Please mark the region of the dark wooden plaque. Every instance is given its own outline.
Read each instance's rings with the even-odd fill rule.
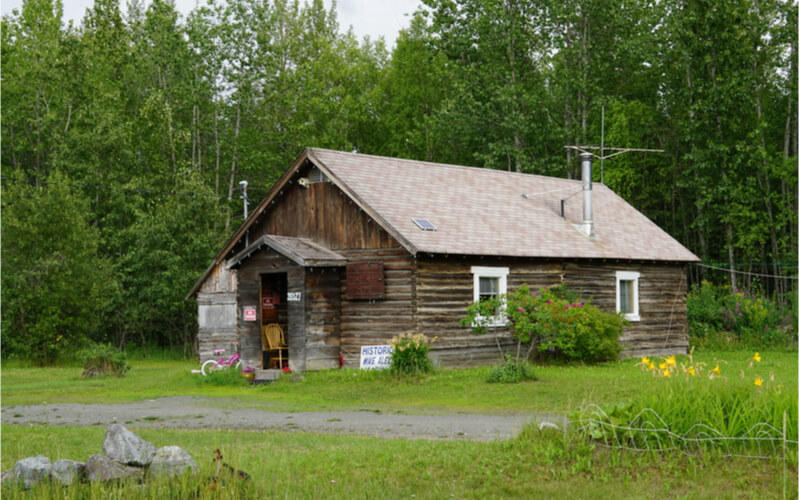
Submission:
[[[346,267],[346,294],[348,299],[378,299],[383,298],[385,289],[384,286],[384,264],[381,262],[356,262],[354,263],[348,263]]]

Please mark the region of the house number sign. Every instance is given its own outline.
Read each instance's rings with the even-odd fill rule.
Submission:
[[[290,292],[288,293],[287,294],[287,301],[290,302],[297,302],[301,301],[301,292]]]

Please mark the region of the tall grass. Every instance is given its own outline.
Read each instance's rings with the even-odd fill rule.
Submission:
[[[383,439],[372,436],[341,436],[291,432],[219,431],[182,431],[163,429],[133,429],[145,439],[159,446],[167,444],[179,445],[190,453],[200,468],[194,476],[136,484],[110,485],[86,485],[69,488],[45,484],[29,492],[3,487],[3,498],[129,499],[240,498],[349,498],[455,498],[474,499],[497,498],[653,498],[781,498],[785,483],[788,487],[788,498],[796,498],[797,469],[791,466],[784,481],[784,463],[735,459],[720,460],[712,455],[695,457],[675,456],[658,457],[598,448],[574,436],[539,431],[531,425],[516,439],[500,442],[478,442]],[[51,457],[81,459],[99,451],[104,429],[3,426],[2,469],[10,468],[17,459],[42,453]],[[212,456],[214,448],[221,448],[226,462],[250,474],[250,482],[226,481],[225,487],[212,491],[209,486],[216,469]]]
[[[576,420],[584,422],[583,427],[593,437],[606,442],[623,439],[623,445],[631,445],[642,448],[661,447],[666,442],[680,446],[702,442],[712,446],[750,446],[761,447],[773,437],[777,442],[783,437],[791,441],[798,441],[798,403],[796,377],[785,381],[759,366],[763,358],[757,353],[740,368],[732,368],[722,360],[716,360],[712,368],[703,362],[695,362],[691,356],[680,364],[674,356],[655,361],[643,358],[639,364],[643,371],[641,375],[650,380],[649,389],[629,400],[601,407],[591,406],[578,412]],[[758,437],[769,439],[752,439]]]

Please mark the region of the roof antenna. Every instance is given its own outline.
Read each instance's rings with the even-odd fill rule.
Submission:
[[[583,215],[581,224],[576,225],[581,232],[594,239],[596,235],[594,230],[592,188],[592,158],[599,158],[601,162],[605,159],[628,152],[665,152],[662,150],[631,148],[606,148],[602,142],[600,147],[592,146],[565,146],[565,148],[579,151],[581,163],[583,203]],[[600,149],[601,153],[599,156],[588,151]],[[607,155],[603,155],[606,149],[616,152]],[[562,208],[562,218],[563,216],[563,206]]]

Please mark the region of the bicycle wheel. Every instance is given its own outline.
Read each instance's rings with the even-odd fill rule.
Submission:
[[[201,373],[202,371],[203,376],[207,376],[211,371],[220,369],[222,365],[219,365],[217,361],[213,360],[209,360],[204,362],[201,368]]]

